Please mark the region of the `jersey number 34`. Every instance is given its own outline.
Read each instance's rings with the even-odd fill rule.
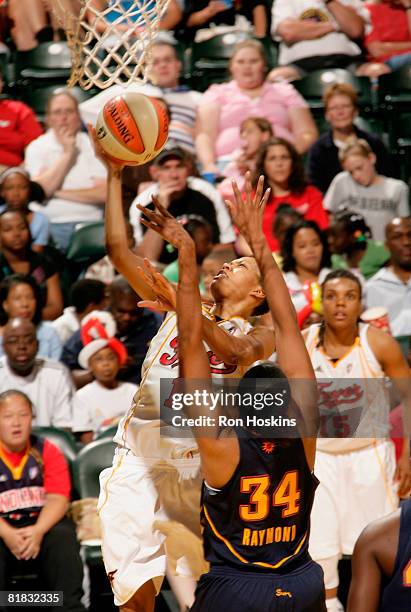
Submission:
[[[249,504],[243,504],[239,506],[239,510],[240,518],[245,521],[260,521],[265,519],[268,515],[270,511],[271,501],[271,496],[269,492],[270,486],[270,477],[267,473],[266,475],[250,476],[241,477],[240,489],[241,493],[250,493]],[[272,506],[283,506],[282,513],[282,519],[297,514],[299,511],[299,504],[301,493],[298,487],[298,471],[290,471],[285,474],[272,495]]]

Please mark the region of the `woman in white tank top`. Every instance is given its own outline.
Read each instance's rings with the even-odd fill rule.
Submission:
[[[356,540],[365,526],[372,520],[387,514],[397,506],[397,487],[399,495],[406,495],[411,487],[411,475],[408,444],[404,442],[404,449],[396,471],[393,446],[388,437],[388,421],[389,405],[386,377],[402,381],[397,387],[401,395],[406,396],[409,370],[396,341],[383,331],[359,322],[361,310],[361,286],[357,277],[347,270],[335,270],[327,276],[322,284],[324,320],[320,325],[313,325],[303,333],[320,388],[321,431],[317,443],[317,456],[315,470],[320,482],[313,508],[310,553],[323,566],[327,600],[327,610],[335,612],[342,609],[337,599],[338,575],[338,560],[343,555],[351,555]]]

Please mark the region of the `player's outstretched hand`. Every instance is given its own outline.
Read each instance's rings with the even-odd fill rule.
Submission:
[[[97,135],[95,128],[89,123],[87,126],[89,137],[93,147],[96,156],[103,164],[109,171],[121,171],[126,165],[126,163],[115,161],[111,158],[107,154],[102,147]]]
[[[144,268],[137,268],[137,272],[148,286],[150,287],[157,297],[155,301],[146,300],[138,302],[138,307],[146,307],[161,312],[176,311],[176,291],[173,285],[159,272],[155,268],[148,259],[144,259]]]
[[[157,196],[153,195],[152,197],[152,201],[155,207],[154,211],[140,205],[137,206],[144,216],[140,220],[143,225],[155,231],[167,242],[179,249],[185,244],[194,244],[191,237],[184,228],[167,210],[160,202]]]
[[[253,190],[251,182],[251,173],[247,172],[245,178],[245,199],[242,195],[235,180],[232,181],[234,200],[227,200],[226,203],[234,223],[246,240],[250,243],[250,238],[262,237],[262,223],[264,210],[270,195],[270,188],[266,189],[264,195],[264,176],[260,176],[255,193],[253,195]]]

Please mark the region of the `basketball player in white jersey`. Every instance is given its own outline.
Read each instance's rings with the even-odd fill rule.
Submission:
[[[124,611],[150,611],[154,609],[154,597],[159,591],[166,568],[166,553],[173,570],[188,577],[187,594],[181,597],[180,606],[185,610],[192,604],[195,585],[192,575],[205,569],[199,565],[196,573],[192,533],[199,533],[199,506],[201,482],[197,449],[193,438],[175,439],[160,436],[160,380],[178,378],[178,339],[175,313],[170,311],[150,345],[142,369],[142,382],[129,411],[121,421],[114,440],[118,444],[112,468],[102,472],[99,511],[102,524],[104,562],[115,596],[115,603]],[[253,258],[247,257],[225,264],[213,283],[214,306],[209,313],[204,310],[203,325],[204,342],[208,353],[213,377],[241,377],[249,365],[272,354],[275,345],[273,331],[261,326],[252,328],[246,318],[265,311],[265,295],[261,287],[258,266]],[[105,214],[107,251],[115,267],[128,281],[142,299],[144,304],[156,302],[156,295],[149,286],[151,276],[138,271],[145,263],[128,248],[121,196],[121,165],[107,160],[95,137],[95,130],[89,129],[95,144],[96,152],[108,168],[108,197]],[[170,525],[182,523],[189,528],[184,532],[178,531],[178,543],[171,536],[166,539],[164,533],[170,533]],[[160,307],[172,310],[175,293],[170,285],[170,303]]]
[[[311,518],[310,552],[313,558],[323,566],[328,610],[335,612],[342,609],[337,597],[338,577],[338,561],[342,554],[351,555],[356,541],[364,527],[371,521],[386,515],[395,510],[398,503],[397,494],[407,494],[411,487],[409,445],[404,439],[404,449],[396,470],[393,444],[388,438],[388,419],[389,403],[383,377],[388,377],[393,381],[402,397],[404,409],[409,409],[409,370],[398,343],[388,334],[374,327],[358,322],[361,311],[361,286],[356,276],[345,270],[335,270],[328,275],[323,284],[323,323],[313,325],[304,332],[306,344],[320,387],[320,411],[322,415],[322,430],[318,438],[315,470],[320,482],[315,498]],[[337,405],[339,411],[331,412]],[[331,411],[329,419],[325,413]]]

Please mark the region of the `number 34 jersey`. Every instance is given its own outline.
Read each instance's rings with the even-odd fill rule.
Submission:
[[[239,465],[231,478],[223,488],[216,490],[204,483],[202,499],[202,519],[205,557],[210,563],[227,565],[248,571],[274,571],[285,573],[302,565],[309,559],[308,548],[310,516],[315,490],[319,481],[310,471],[305,455],[303,444],[300,439],[266,439],[254,437],[242,429],[239,435],[240,455]]]

